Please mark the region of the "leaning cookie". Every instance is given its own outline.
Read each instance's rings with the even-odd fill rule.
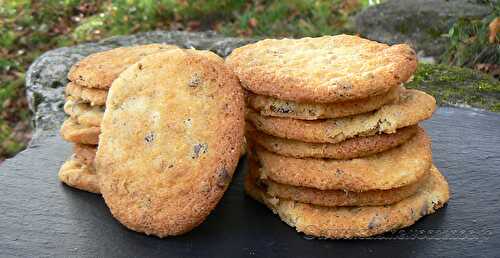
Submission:
[[[97,171],[100,177],[100,189],[106,203],[114,217],[129,229],[161,237],[181,234],[189,231],[203,222],[218,202],[229,185],[240,155],[244,131],[244,101],[243,92],[235,75],[225,65],[221,58],[209,51],[183,50],[171,50],[148,56],[125,70],[113,83],[108,96],[105,112],[101,126],[102,131],[96,158]]]
[[[423,120],[430,118],[435,110],[436,104],[435,99],[431,96],[421,91],[415,90],[403,90],[400,96],[400,100],[396,103],[386,105],[374,112],[336,119],[331,119],[310,121],[285,118],[271,117],[263,116],[250,109],[247,110],[247,119],[259,130],[268,134],[283,138],[292,139],[306,142],[327,143],[337,143],[358,136],[363,136],[374,135],[378,133],[394,133],[397,129],[416,124]]]
[[[392,134],[377,134],[372,136],[360,137],[355,137],[335,144],[327,143],[311,143],[288,139],[281,138],[265,134],[255,129],[251,124],[246,124],[246,137],[247,137],[267,150],[284,156],[288,156],[298,158],[319,158],[342,159],[349,159],[367,156],[388,150],[398,146],[404,143],[414,136],[418,130],[418,125],[405,127],[397,130]]]
[[[151,44],[147,45],[142,45],[116,48],[111,50],[91,54],[72,66],[68,74],[68,79],[74,83],[80,86],[105,90],[109,89],[109,88],[116,77],[129,66],[135,63],[144,57],[152,54],[178,48],[177,46],[164,44]]]
[[[73,157],[64,163],[60,169],[59,173],[59,177],[60,181],[72,187],[82,190],[95,193],[100,193],[99,188],[99,183],[97,175],[94,167],[90,165],[87,165]]]
[[[263,116],[283,117],[297,119],[308,120],[312,120],[344,117],[364,113],[375,110],[386,104],[396,102],[399,98],[401,86],[397,86],[390,89],[387,93],[357,100],[331,103],[305,103],[283,100],[271,97],[261,95],[257,95],[247,91],[246,101],[248,106],[258,112]]]
[[[450,194],[448,184],[439,171],[433,165],[429,178],[418,190],[415,194],[392,205],[355,207],[330,207],[308,204],[272,197],[257,187],[251,177],[247,177],[245,183],[245,190],[253,198],[263,203],[279,215],[284,222],[293,227],[298,231],[312,236],[337,239],[342,238],[368,237],[409,226],[413,224],[423,216],[433,213],[447,202]]]
[[[257,162],[250,158],[249,161],[249,176],[254,177],[256,183],[267,195],[285,200],[289,200],[323,206],[373,206],[386,205],[398,202],[414,194],[428,179],[428,173],[422,178],[416,182],[405,186],[386,190],[372,190],[360,192],[356,192],[341,190],[320,190],[313,188],[287,185],[275,182],[269,179],[261,179],[260,173],[260,169]]]
[[[407,81],[416,70],[417,62],[415,53],[407,44],[402,44],[390,46],[355,36],[345,35],[337,35],[314,38],[288,39],[267,39],[235,49],[226,61],[236,73],[240,79],[243,87],[256,94],[274,97],[280,99],[301,102],[326,103],[348,101],[383,94],[390,89]]]
[[[307,158],[301,159],[283,156],[268,151],[257,145],[250,147],[250,155],[259,162],[262,179],[269,179],[287,185],[309,187],[324,190],[345,190],[358,192],[372,190],[386,190],[405,186],[416,182],[424,176],[432,164],[432,155],[430,139],[421,128],[414,137],[405,143],[390,150],[365,157],[348,160],[319,159]]]

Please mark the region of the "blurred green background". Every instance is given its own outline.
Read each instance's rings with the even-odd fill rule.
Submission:
[[[13,155],[25,147],[31,136],[30,116],[24,91],[24,77],[29,64],[46,50],[88,41],[94,41],[106,37],[153,30],[175,30],[196,31],[213,30],[229,36],[250,37],[278,37],[283,36],[292,37],[313,36],[343,33],[355,33],[351,17],[361,10],[381,1],[355,0],[313,1],[309,0],[276,1],[208,0],[160,0],[76,1],[72,0],[50,1],[0,0],[0,160]],[[448,50],[439,62],[462,66],[475,67],[474,59],[488,43],[487,37],[488,25],[494,18],[472,21],[459,21],[450,29]]]

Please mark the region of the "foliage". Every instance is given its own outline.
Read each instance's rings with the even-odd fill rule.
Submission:
[[[489,25],[496,17],[500,17],[500,3],[493,1],[488,1],[493,13],[481,19],[475,19],[463,18],[458,20],[450,29],[448,34],[449,42],[447,50],[443,57],[443,62],[454,65],[475,68],[477,64],[500,64],[500,33],[496,33],[496,42],[489,42]]]

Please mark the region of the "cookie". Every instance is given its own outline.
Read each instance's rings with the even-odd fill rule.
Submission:
[[[97,89],[93,88],[83,87],[72,82],[69,82],[65,88],[65,92],[67,96],[70,96],[80,100],[81,102],[88,103],[92,106],[103,106],[105,105],[108,92],[107,90]]]
[[[339,190],[319,190],[314,188],[304,187],[300,187],[282,184],[266,179],[260,179],[260,171],[257,163],[251,159],[249,161],[249,172],[250,176],[254,177],[256,183],[267,195],[281,199],[289,200],[323,206],[374,206],[391,204],[402,200],[414,194],[426,181],[428,177],[426,173],[423,178],[414,183],[402,187],[385,190],[373,190],[361,192],[355,192]]]
[[[64,163],[60,169],[59,173],[59,177],[60,181],[72,187],[82,190],[94,193],[100,193],[99,188],[99,183],[97,175],[94,167],[86,165],[73,157]]]
[[[256,186],[250,177],[246,177],[245,190],[250,196],[263,203],[280,216],[283,221],[297,230],[311,236],[336,239],[341,238],[367,237],[410,226],[423,216],[433,213],[447,202],[450,196],[448,184],[446,180],[433,165],[428,179],[418,190],[415,194],[392,205],[353,207],[328,207],[302,203],[269,196]]]
[[[277,98],[260,95],[257,95],[247,91],[246,101],[248,106],[258,112],[263,116],[283,117],[297,119],[308,120],[312,120],[343,117],[364,113],[375,110],[386,104],[393,103],[399,99],[399,93],[401,87],[397,86],[390,89],[387,93],[370,97],[357,100],[331,103],[305,103],[282,100]]]
[[[372,136],[360,137],[355,137],[335,144],[327,143],[309,143],[300,141],[281,138],[265,134],[255,129],[251,124],[246,124],[246,133],[247,137],[267,150],[281,155],[299,158],[319,158],[342,159],[349,159],[362,157],[385,151],[400,145],[407,141],[417,133],[418,127],[417,125],[401,128],[392,134],[376,134]]]
[[[224,65],[223,59],[208,51],[184,50],[171,50],[148,56],[128,68],[114,81],[109,93],[106,109],[101,126],[102,131],[96,158],[97,171],[100,177],[101,192],[114,217],[129,229],[161,237],[185,233],[202,223],[218,202],[229,185],[240,156],[244,132],[244,102],[243,91],[234,73]]]
[[[177,46],[164,44],[150,44],[148,45],[141,45],[129,47],[122,47],[92,54],[88,56],[72,66],[68,74],[68,79],[79,86],[102,89],[108,89],[121,72],[144,57],[159,52],[178,48]]]
[[[102,117],[104,113],[104,106],[92,106],[86,103],[81,102],[77,99],[73,97],[67,97],[64,107],[64,111],[75,121],[79,124],[86,126],[92,126],[99,127],[101,123]]]
[[[414,125],[423,120],[430,118],[436,107],[435,99],[431,96],[421,91],[415,90],[404,90],[401,93],[399,102],[386,105],[374,112],[347,117],[343,118],[311,121],[283,118],[263,116],[248,108],[246,118],[259,130],[267,134],[283,138],[292,139],[306,142],[325,143],[337,143],[354,137],[374,135],[378,133],[394,133],[396,129]]]
[[[279,155],[268,151],[257,145],[251,145],[250,153],[259,162],[262,179],[268,179],[279,183],[296,186],[310,187],[322,190],[342,190],[351,191],[386,190],[405,186],[416,182],[421,179],[432,164],[432,157],[430,140],[422,128],[416,135],[405,143],[393,149],[366,157],[348,160],[315,159],[311,158],[298,159]]]
[[[87,126],[78,124],[78,122],[71,118],[69,118],[63,122],[62,127],[61,125],[60,133],[63,139],[70,142],[83,144],[94,145],[98,145],[100,131],[100,127],[96,126]]]
[[[267,39],[235,49],[225,61],[239,77],[243,87],[254,93],[291,101],[320,103],[339,102],[365,98],[387,92],[390,88],[395,87],[409,80],[416,69],[417,61],[415,52],[406,44],[402,44],[390,46],[354,36],[346,35],[338,35],[313,38],[289,39]]]
[[[97,150],[97,146],[95,145],[75,144],[74,145],[73,149],[74,153],[74,159],[88,166],[94,167],[95,169],[95,158]]]

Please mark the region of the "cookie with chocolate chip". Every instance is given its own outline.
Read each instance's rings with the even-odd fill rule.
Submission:
[[[231,70],[227,68],[221,58],[209,51],[185,50],[172,50],[150,55],[126,69],[114,82],[109,92],[104,115],[101,125],[101,134],[96,159],[97,171],[100,177],[100,189],[105,201],[114,217],[130,229],[147,234],[163,237],[185,233],[202,223],[218,202],[230,183],[240,155],[244,131],[244,96],[237,78]]]
[[[393,133],[398,129],[416,124],[431,117],[436,107],[435,99],[431,96],[421,91],[420,90],[401,90],[399,101],[394,103],[385,105],[375,111],[341,118],[318,120],[302,120],[287,118],[263,116],[251,109],[247,110],[246,118],[251,123],[260,131],[273,136],[306,142],[323,143],[338,143],[353,137],[374,135],[378,133]]]
[[[267,39],[235,49],[228,57],[226,61],[239,77],[243,87],[256,94],[273,97],[279,99],[300,102],[325,103],[339,102],[365,98],[386,93],[390,89],[408,81],[416,69],[417,63],[416,53],[406,44],[388,45],[350,35],[337,35],[313,38],[289,39]]]
[[[245,191],[252,197],[268,206],[274,213],[278,214],[283,221],[297,230],[311,236],[336,239],[341,238],[367,237],[410,226],[424,216],[433,213],[447,202],[450,196],[448,184],[446,180],[436,167],[432,166],[429,177],[423,185],[419,188],[415,194],[391,205],[378,206],[348,207],[331,207],[308,204],[290,200],[273,197],[265,193],[256,183],[254,178],[247,176],[245,182]]]

